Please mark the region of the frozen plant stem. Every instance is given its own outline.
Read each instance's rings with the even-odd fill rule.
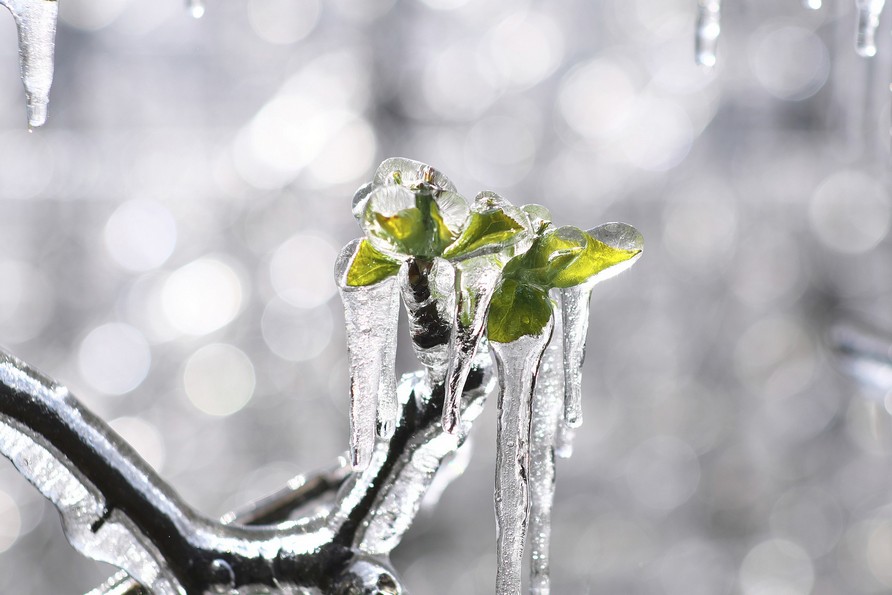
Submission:
[[[855,48],[858,54],[863,57],[871,57],[875,56],[877,52],[876,39],[876,32],[879,25],[880,16],[884,8],[885,0],[855,0],[857,12],[857,22]]]
[[[6,6],[13,15],[17,29],[18,37],[21,73],[26,94],[29,126],[33,128],[43,125],[46,121],[49,95],[53,80],[55,38],[58,13],[58,2],[54,0],[0,0],[0,4]]]
[[[717,59],[716,55],[718,42],[721,31],[721,0],[698,0],[698,11],[695,36],[695,59],[697,64],[707,68],[715,67]]]
[[[529,501],[528,492],[531,403],[540,361],[551,336],[554,322],[553,317],[539,334],[523,336],[509,343],[490,343],[496,359],[500,389],[498,404],[497,446],[494,502],[497,532],[497,562],[496,595],[516,595],[520,594],[523,551],[528,521]]]

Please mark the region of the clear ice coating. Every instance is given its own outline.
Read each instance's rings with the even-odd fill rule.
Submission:
[[[13,15],[17,29],[18,36],[21,73],[26,93],[29,127],[41,127],[46,121],[50,90],[53,83],[55,38],[58,15],[58,2],[54,0],[0,0],[0,4],[6,6]]]
[[[192,17],[196,19],[199,19],[203,17],[206,11],[205,3],[204,0],[187,0],[187,9]]]
[[[457,435],[443,432],[438,407],[431,395],[443,387],[428,387],[424,372],[404,377],[397,390],[401,407],[399,439],[377,442],[370,466],[364,472],[343,473],[347,465],[340,461],[330,472],[302,478],[278,494],[230,517],[230,521],[213,521],[195,514],[117,435],[81,405],[65,389],[0,351],[0,451],[60,512],[67,538],[81,553],[124,569],[138,583],[118,573],[90,595],[136,595],[148,592],[164,595],[191,593],[257,593],[337,595],[352,593],[403,594],[405,589],[389,565],[388,556],[412,522],[442,462],[460,447],[494,385],[490,357],[481,350],[464,394],[463,426]],[[293,511],[312,504],[325,507],[328,513],[286,521]]]
[[[531,405],[538,370],[543,353],[551,337],[554,316],[539,335],[525,335],[509,343],[489,343],[496,360],[499,385],[496,466],[494,499],[497,535],[497,560],[496,595],[517,595],[521,591],[523,554],[528,522],[529,503],[528,484],[530,464],[529,444],[531,428]]]
[[[449,340],[455,315],[455,267],[443,258],[436,258],[429,262],[414,260],[404,263],[399,272],[399,286],[409,323],[409,329],[416,357],[426,367],[430,384],[438,384],[444,380],[451,356],[449,349]]]
[[[456,308],[449,345],[450,354],[446,378],[446,389],[443,413],[443,425],[447,432],[454,432],[461,422],[460,418],[461,396],[472,362],[485,335],[487,311],[506,259],[499,255],[492,254],[472,258],[455,264]]]
[[[698,10],[695,37],[695,59],[697,64],[709,68],[715,67],[716,62],[716,52],[721,29],[721,0],[698,0]]]
[[[530,489],[529,549],[530,571],[530,595],[550,595],[550,554],[551,524],[555,485],[555,455],[563,411],[564,391],[563,341],[558,339],[562,336],[562,322],[560,317],[555,317],[553,337],[545,351],[539,370],[532,402],[531,420],[529,481]],[[551,297],[560,305],[560,292],[552,290]]]
[[[643,237],[635,228],[625,223],[614,222],[601,225],[588,231],[591,236],[610,247],[623,250],[638,251],[636,256],[619,264],[603,270],[582,284],[561,290],[561,308],[563,328],[565,391],[564,422],[570,428],[576,428],[582,425],[582,366],[585,355],[585,343],[588,328],[591,292],[595,285],[606,279],[616,275],[632,266],[641,256],[644,246]]]
[[[365,469],[370,462],[377,434],[387,438],[392,434],[398,413],[398,406],[396,394],[395,363],[399,306],[399,294],[396,276],[391,277],[373,285],[357,287],[348,286],[346,280],[347,272],[359,249],[360,240],[354,240],[343,249],[336,264],[336,278],[345,310],[351,394],[350,419],[350,439],[352,462],[356,469]]]
[[[876,32],[878,28],[881,14],[885,4],[885,0],[855,0],[856,4],[857,16],[856,34],[855,47],[858,54],[863,57],[870,57],[875,56],[877,52],[876,39]]]

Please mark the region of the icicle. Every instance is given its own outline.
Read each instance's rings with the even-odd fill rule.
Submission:
[[[389,437],[395,427],[398,405],[396,400],[395,357],[399,304],[397,277],[393,276],[373,285],[355,287],[347,286],[346,275],[359,249],[360,240],[355,240],[344,248],[338,258],[336,266],[336,278],[345,310],[350,378],[351,408],[350,415],[352,465],[358,469],[364,469],[370,461],[374,447],[376,430],[379,435]]]
[[[820,9],[822,6],[822,0],[801,0],[804,7],[809,9],[816,10]]]
[[[206,9],[205,5],[204,0],[187,0],[187,8],[191,16],[196,19],[200,19],[204,16]]]
[[[550,549],[551,523],[555,484],[555,447],[563,410],[564,392],[563,343],[560,317],[555,317],[553,337],[542,359],[532,403],[529,479],[530,483],[530,595],[550,595]],[[552,297],[560,300],[560,294],[553,290]]]
[[[716,61],[716,51],[721,29],[721,0],[698,0],[698,13],[695,38],[695,59],[697,64],[709,68],[715,67]]]
[[[564,459],[568,459],[572,457],[573,451],[573,443],[576,431],[574,428],[569,427],[567,423],[563,420],[561,420],[559,426],[555,446],[555,453],[557,457]]]
[[[570,429],[579,427],[582,423],[581,399],[582,369],[585,353],[585,344],[589,320],[590,299],[592,290],[596,284],[621,272],[632,266],[640,258],[640,254],[620,264],[604,270],[581,285],[561,290],[563,329],[565,387],[564,422]],[[635,228],[623,223],[608,223],[592,229],[587,232],[601,242],[615,248],[626,250],[643,250],[643,237]]]
[[[455,264],[456,308],[456,314],[449,345],[449,366],[447,371],[445,401],[443,411],[443,425],[446,432],[454,433],[460,425],[461,398],[463,387],[486,328],[486,316],[492,296],[504,265],[504,259],[498,255],[486,255]]]
[[[55,0],[0,0],[0,4],[6,6],[13,15],[18,32],[21,72],[27,99],[29,127],[40,127],[46,122],[49,93],[53,82],[55,37],[59,3]]]
[[[876,31],[879,25],[879,20],[886,0],[856,0],[856,8],[858,13],[855,45],[857,53],[863,57],[871,57],[877,54],[876,37]]]
[[[552,333],[553,317],[540,335],[526,335],[510,343],[490,343],[496,358],[500,388],[498,411],[495,493],[494,497],[497,531],[497,564],[496,595],[516,595],[520,594],[523,551],[528,519],[529,502],[527,481],[529,466],[530,413],[532,394],[540,361]]]

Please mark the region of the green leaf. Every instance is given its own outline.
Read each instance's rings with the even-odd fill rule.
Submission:
[[[641,252],[638,250],[625,250],[612,247],[594,238],[590,234],[571,226],[565,226],[554,230],[550,229],[536,239],[527,252],[509,261],[504,270],[504,276],[546,289],[555,288],[567,288],[584,283],[603,270],[629,260]]]
[[[399,271],[400,263],[386,256],[377,250],[366,240],[362,240],[346,276],[347,285],[354,287],[369,286],[380,282],[394,275]]]
[[[572,287],[584,283],[602,271],[627,261],[639,254],[642,250],[625,250],[612,247],[596,239],[584,231],[587,241],[585,248],[581,253],[553,276],[552,281],[552,287],[565,288]]]
[[[539,335],[547,325],[553,313],[553,306],[546,290],[511,279],[504,279],[492,297],[487,324],[487,333],[489,340],[501,343],[510,343],[526,335]]]
[[[384,187],[373,193],[369,198],[362,222],[362,226],[377,249],[394,257],[407,256],[429,259],[440,255],[449,244],[453,243],[458,234],[447,224],[440,206],[428,188],[421,188],[414,192],[399,186]],[[446,207],[452,209],[449,214],[454,215],[453,211],[459,211],[459,215],[463,220],[460,197],[454,194],[444,198],[452,201]],[[463,212],[466,216],[467,207],[465,203]]]
[[[498,251],[510,245],[512,239],[524,230],[523,225],[510,216],[500,207],[479,212],[472,212],[463,232],[454,243],[445,250],[443,257],[450,259],[455,259],[470,255],[491,246],[494,251]]]

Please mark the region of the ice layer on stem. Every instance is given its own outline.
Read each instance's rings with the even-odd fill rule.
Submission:
[[[528,491],[530,422],[531,402],[538,369],[543,353],[552,333],[553,319],[548,322],[539,334],[523,336],[509,343],[492,342],[490,346],[496,360],[499,385],[496,464],[494,500],[497,532],[497,566],[496,595],[516,595],[520,593],[523,554],[528,521],[529,500]]]
[[[876,32],[878,28],[881,14],[885,4],[885,0],[855,0],[856,4],[857,15],[856,36],[855,47],[858,54],[863,57],[871,57],[877,54],[876,37]]]
[[[0,0],[0,4],[6,6],[13,15],[17,29],[18,37],[21,73],[26,93],[29,127],[40,127],[46,122],[50,90],[53,83],[55,38],[58,15],[58,2],[54,0]]]

